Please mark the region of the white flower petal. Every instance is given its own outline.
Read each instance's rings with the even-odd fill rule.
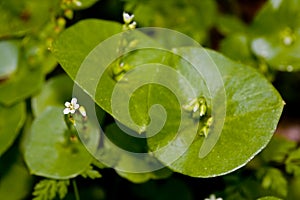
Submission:
[[[128,19],[130,17],[128,13],[124,12],[123,13],[123,17],[124,19]]]
[[[75,2],[76,6],[80,7],[82,4],[81,2],[76,0]]]
[[[126,21],[130,19],[130,15],[128,13],[124,12],[123,13],[123,17],[124,21]]]
[[[70,102],[65,102],[65,104],[63,104],[67,107],[70,107]]]
[[[79,104],[74,104],[73,106],[76,111],[79,107]]]
[[[63,111],[64,114],[69,114],[71,112],[70,108],[65,108]]]
[[[73,105],[77,103],[77,98],[72,98],[71,103],[72,105],[73,103]]]
[[[134,16],[135,15],[131,15],[125,12],[123,12],[123,19],[126,25],[127,24],[128,24],[133,20]]]
[[[137,24],[134,20],[132,23],[127,26],[131,29],[135,29]]]

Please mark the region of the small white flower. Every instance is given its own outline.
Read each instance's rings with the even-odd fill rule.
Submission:
[[[83,5],[82,4],[80,1],[76,0],[73,1],[75,5],[79,7]]]
[[[283,39],[283,43],[287,46],[291,45],[293,42],[293,38],[290,36],[285,36]]]
[[[215,198],[217,197],[213,194],[212,194],[208,197],[210,198],[206,198],[203,200],[224,200],[221,198]]]
[[[65,105],[66,107],[63,112],[65,114],[70,114],[68,113],[74,114],[76,110],[80,107],[78,103],[77,105],[77,98],[72,98],[71,102],[65,102]]]
[[[123,12],[123,19],[125,23],[126,24],[130,24],[132,21],[134,17],[133,13],[132,15],[131,15],[125,12]]]
[[[132,23],[128,25],[129,29],[131,29],[131,30],[136,28],[137,23],[134,21]]]

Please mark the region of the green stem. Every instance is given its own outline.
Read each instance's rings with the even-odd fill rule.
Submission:
[[[74,190],[75,196],[75,198],[76,200],[80,200],[79,192],[77,186],[75,179],[73,179],[72,182]]]

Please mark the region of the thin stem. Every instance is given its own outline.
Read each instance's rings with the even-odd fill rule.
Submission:
[[[76,200],[80,200],[79,192],[77,186],[75,179],[73,179],[72,182],[74,190],[75,196],[75,198]]]

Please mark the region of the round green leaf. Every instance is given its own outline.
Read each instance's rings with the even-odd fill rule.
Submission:
[[[219,31],[224,35],[228,35],[236,33],[245,33],[247,29],[246,30],[246,26],[242,20],[236,16],[232,15],[221,14],[218,18],[216,26]]]
[[[151,83],[139,87],[131,94],[129,102],[123,100],[124,96],[129,96],[130,89],[139,83],[132,79],[128,79],[129,75],[125,77],[124,81],[119,82],[124,92],[117,96],[119,109],[116,113],[112,112],[113,92],[117,83],[112,76],[112,69],[108,68],[102,75],[98,83],[95,95],[94,78],[87,78],[92,73],[96,74],[99,67],[99,52],[95,51],[90,54],[92,59],[85,63],[95,70],[83,72],[81,79],[76,79],[77,83],[92,97],[98,105],[126,126],[141,134],[145,131],[148,136],[147,140],[149,148],[160,161],[175,171],[195,177],[211,177],[228,173],[244,165],[267,145],[274,132],[283,108],[283,102],[280,96],[270,83],[260,74],[253,69],[232,61],[217,53],[210,51],[205,51],[201,48],[178,48],[173,50],[194,63],[199,62],[203,66],[214,68],[216,64],[225,85],[226,97],[226,114],[225,123],[220,138],[209,154],[205,157],[199,157],[199,151],[203,144],[208,144],[204,138],[200,136],[193,137],[193,130],[197,130],[198,126],[187,112],[183,112],[183,116],[190,116],[181,122],[181,106],[176,98],[187,100],[195,95],[188,89],[192,87],[197,96],[204,96],[208,103],[212,101],[220,103],[213,108],[215,112],[222,109],[223,103],[215,95],[213,100],[209,93],[207,84],[215,82],[216,77],[210,74],[210,79],[205,81],[198,75],[196,70],[185,60],[168,52],[159,49],[160,46],[145,36],[140,38],[137,34],[139,42],[154,43],[151,47],[156,49],[143,49],[123,57],[122,61],[132,67],[139,66],[135,70],[129,71],[131,75],[136,72],[142,72],[143,80],[151,80]],[[100,39],[83,43],[77,42],[72,43],[67,41],[80,41],[89,35],[92,39],[94,30],[91,25],[105,24],[100,21],[85,21],[74,26],[64,32],[56,42],[54,52],[65,70],[74,80],[85,56],[100,42],[110,36],[109,34],[103,35]],[[186,139],[192,138],[194,142],[178,160],[170,164],[168,158],[155,151],[167,145],[175,138],[178,128],[182,123],[185,128],[180,130],[181,136],[177,136],[176,142],[169,153],[172,157],[182,152]],[[168,118],[155,136],[149,135],[150,129],[147,125],[154,120],[161,122],[165,110]],[[176,96],[167,88],[157,84],[164,80],[172,82]],[[157,62],[174,68],[175,74],[168,74],[164,73],[165,68],[159,65],[152,65]],[[159,112],[152,116],[150,108],[157,103],[165,108],[156,107]],[[122,108],[127,108],[130,113],[129,117],[122,112]],[[118,40],[106,48],[117,48]],[[104,26],[112,36],[114,31],[108,26]],[[217,133],[211,132],[208,137],[215,137]],[[189,87],[185,83],[186,79],[191,83]],[[105,52],[101,52],[104,58],[108,57]],[[215,91],[223,90],[220,85]],[[112,63],[110,67],[114,67],[117,63]],[[189,126],[191,120],[195,125]],[[148,65],[138,66],[147,63],[152,63]],[[80,31],[85,37],[78,34]],[[146,132],[142,127],[147,127]],[[206,59],[207,53],[210,59]],[[203,122],[199,122],[203,127]]]
[[[22,103],[19,103],[9,107],[5,107],[0,104],[0,152],[0,156],[12,145],[25,121],[26,115],[26,107],[24,102],[20,102]]]
[[[232,34],[228,36],[223,40],[221,42],[220,47],[220,51],[225,55],[234,60],[242,62],[242,63],[250,65],[255,66],[256,63],[254,62],[253,55],[250,48],[249,47],[249,39],[247,35],[243,33],[235,33],[237,34]]]
[[[19,55],[19,49],[18,45],[16,41],[1,41],[0,44],[0,58],[1,62],[0,67],[0,80],[8,76],[14,72],[17,68]]]
[[[14,75],[0,84],[0,103],[2,103],[6,105],[11,105],[15,103],[25,99],[32,95],[40,89],[43,83],[44,79],[42,71],[42,68],[30,69],[26,62],[27,62],[23,57],[18,64],[18,68]]]
[[[238,63],[236,63],[213,51],[208,51],[211,58],[216,64],[223,78],[227,98],[226,105],[226,114],[225,123],[220,138],[210,153],[204,158],[199,158],[198,154],[204,138],[196,138],[194,142],[183,156],[169,166],[173,170],[188,175],[196,177],[209,177],[216,176],[228,173],[244,165],[249,161],[268,144],[275,130],[283,108],[284,103],[278,93],[268,81],[253,69]],[[158,147],[160,143],[165,144],[167,141],[161,137],[158,140],[154,137],[147,140],[150,147]],[[196,59],[197,53],[196,49],[190,48],[180,50],[188,57]],[[158,159],[164,162],[160,157],[160,155],[157,155]],[[189,134],[188,129],[185,134]],[[212,131],[210,135],[215,134]]]
[[[34,114],[37,116],[43,112],[48,106],[60,106],[64,104],[65,102],[70,100],[72,96],[73,82],[68,76],[64,75],[60,75],[52,78],[47,81],[44,86],[41,92],[37,95],[32,98],[32,106]]]
[[[30,135],[28,137],[25,145],[25,160],[31,172],[31,173],[49,178],[60,179],[64,179],[71,178],[76,176],[86,169],[91,162],[92,158],[84,145],[80,141],[70,142],[68,137],[66,135],[69,131],[64,120],[63,109],[62,107],[48,107],[43,113],[39,115],[37,119],[33,122]],[[92,143],[98,143],[98,137],[91,139]],[[91,134],[98,136],[98,132]]]
[[[72,78],[77,72],[79,66],[84,60],[87,55],[94,47],[107,38],[114,34],[118,33],[122,30],[122,26],[118,23],[101,20],[89,19],[87,20],[82,20],[72,27],[66,30],[60,35],[59,39],[54,42],[54,47],[52,51],[62,66],[66,67],[70,70],[66,70],[67,74]],[[73,60],[70,63],[70,58]]]

